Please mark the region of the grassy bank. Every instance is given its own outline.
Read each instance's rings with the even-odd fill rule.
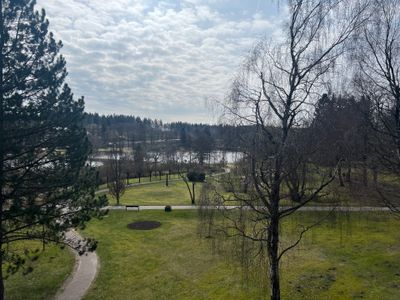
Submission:
[[[5,282],[6,298],[9,300],[13,300],[28,299],[33,300],[52,299],[71,272],[73,268],[75,260],[73,253],[67,249],[61,250],[58,246],[50,245],[46,245],[46,250],[40,253],[38,259],[32,262],[28,261],[25,265],[25,269],[21,269],[15,274],[10,276]],[[23,243],[19,243],[15,248],[15,251],[23,251],[28,245],[30,249],[42,249],[42,244],[35,242],[27,242]],[[31,273],[24,275],[24,270],[30,267],[34,268]]]

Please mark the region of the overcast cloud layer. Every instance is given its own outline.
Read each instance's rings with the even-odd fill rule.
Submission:
[[[68,82],[77,96],[84,95],[86,100],[86,110],[103,114],[132,114],[136,116],[155,118],[169,121],[210,122],[214,121],[205,100],[211,101],[221,100],[228,91],[230,83],[244,56],[258,39],[275,33],[279,22],[279,9],[275,1],[262,0],[256,1],[226,0],[148,1],[115,0],[38,0],[38,7],[45,7],[50,23],[50,27],[57,39],[62,39],[64,46],[61,53],[66,57],[69,74]]]

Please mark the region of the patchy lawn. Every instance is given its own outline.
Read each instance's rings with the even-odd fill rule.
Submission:
[[[253,279],[267,276],[261,272],[254,273],[250,281],[244,280],[244,274],[235,260],[218,254],[211,245],[212,239],[203,239],[197,234],[198,224],[196,211],[175,211],[168,213],[161,211],[149,211],[133,212],[113,211],[102,221],[95,220],[91,221],[84,233],[99,239],[98,253],[100,257],[101,269],[96,281],[85,299],[265,299],[265,292],[261,289],[262,283]],[[284,299],[400,299],[400,240],[399,221],[384,213],[352,213],[334,215],[308,233],[299,246],[285,257],[282,263],[282,295]],[[283,226],[286,237],[294,238],[299,223],[309,223],[320,217],[320,213],[301,213],[297,217],[287,220]],[[161,222],[161,227],[147,231],[137,231],[127,228],[128,224],[140,220],[156,221]]]

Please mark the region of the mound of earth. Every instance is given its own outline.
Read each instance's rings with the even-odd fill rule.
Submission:
[[[151,230],[157,228],[161,226],[161,223],[156,221],[138,221],[129,224],[126,226],[130,229],[137,230]]]

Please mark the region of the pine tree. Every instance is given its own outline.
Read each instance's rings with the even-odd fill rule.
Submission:
[[[0,258],[1,266],[6,263],[16,265],[6,270],[15,270],[21,260],[8,252],[9,244],[21,240],[40,240],[44,242],[62,242],[64,232],[70,228],[82,225],[93,216],[99,217],[104,213],[99,209],[105,202],[104,198],[94,198],[95,180],[94,171],[85,166],[90,147],[82,124],[84,105],[83,97],[76,102],[70,89],[64,82],[67,75],[65,59],[58,53],[63,43],[56,42],[52,34],[48,31],[49,23],[43,10],[39,12],[35,11],[35,1],[25,0],[0,0],[0,183]],[[3,270],[0,266],[0,299],[4,299]]]

